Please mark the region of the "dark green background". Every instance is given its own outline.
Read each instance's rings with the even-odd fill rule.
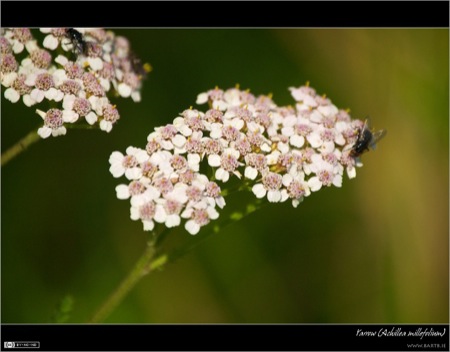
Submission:
[[[195,103],[197,94],[215,87],[228,88],[238,83],[256,94],[272,93],[279,106],[293,103],[287,87],[303,85],[308,79],[319,94],[327,94],[338,107],[351,108],[352,117],[363,119],[370,114],[374,128],[387,128],[388,134],[376,151],[363,156],[364,167],[358,170],[356,180],[344,178],[343,189],[326,189],[314,194],[294,210],[289,203],[271,205],[211,237],[185,257],[144,279],[106,322],[167,323],[192,322],[218,323],[295,322],[318,323],[448,323],[449,263],[448,181],[449,119],[449,29],[309,29],[277,30],[205,29],[159,30],[131,29],[115,31],[129,38],[136,53],[155,68],[144,84],[142,102],[136,105],[129,100],[116,100],[122,118],[110,134],[94,130],[69,130],[67,136],[41,141],[1,169],[2,291],[2,322],[48,322],[60,299],[69,293],[75,298],[75,307],[69,322],[84,322],[131,268],[144,249],[146,238],[141,223],[129,220],[129,202],[116,200],[114,187],[121,182],[110,176],[108,158],[113,150],[123,151],[130,145],[144,147],[147,135],[156,127],[170,122],[177,114]],[[5,100],[2,95],[2,151],[41,123],[34,110]],[[190,235],[181,229],[170,235],[174,241],[189,239]],[[228,203],[239,203],[246,195],[238,195]]]

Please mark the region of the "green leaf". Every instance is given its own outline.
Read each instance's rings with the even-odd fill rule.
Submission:
[[[73,309],[74,304],[74,300],[72,296],[71,295],[67,295],[61,299],[53,314],[51,318],[51,321],[55,323],[63,323],[67,322]]]
[[[231,214],[230,217],[231,220],[237,221],[243,218],[244,216],[245,215],[241,212],[235,212]]]

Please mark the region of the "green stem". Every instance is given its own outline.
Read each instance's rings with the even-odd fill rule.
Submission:
[[[1,154],[1,166],[3,166],[18,155],[24,151],[32,144],[36,142],[41,139],[36,130],[29,133],[15,144],[11,147]],[[97,126],[92,126],[88,124],[66,124],[65,127],[75,129],[97,129]]]
[[[132,270],[89,321],[89,323],[99,323],[105,320],[121,302],[131,290],[142,278],[156,269],[160,269],[169,263],[171,263],[185,255],[213,234],[218,232],[223,228],[251,214],[260,208],[264,204],[268,202],[260,202],[255,205],[249,205],[244,212],[237,212],[232,214],[222,222],[220,226],[216,225],[208,232],[204,234],[198,235],[187,241],[187,243],[174,250],[170,253],[162,254],[154,258],[156,250],[155,245],[161,236],[154,236],[152,241],[149,242],[147,248]]]
[[[36,142],[40,139],[40,137],[37,133],[37,131],[32,131],[29,133],[15,144],[11,147],[1,154],[1,166],[3,166],[15,157],[24,151],[32,144]]]
[[[116,289],[108,298],[97,311],[89,321],[89,323],[98,323],[104,321],[111,313],[122,301],[135,285],[139,282],[141,278],[148,274],[151,270],[149,265],[155,253],[155,245],[154,247],[155,240],[148,242],[147,247],[143,254],[129,274],[125,278]]]
[[[247,209],[243,212],[237,212],[233,213],[219,225],[214,226],[210,231],[204,234],[196,236],[183,245],[177,248],[170,253],[162,254],[158,256],[150,262],[149,266],[153,269],[162,268],[166,264],[171,263],[182,257],[188,253],[212,235],[218,233],[222,229],[228,226],[233,223],[238,221],[246,217],[251,214],[257,210],[262,208],[262,206],[268,204],[267,200],[266,202],[258,202],[255,206],[255,204],[247,206]]]

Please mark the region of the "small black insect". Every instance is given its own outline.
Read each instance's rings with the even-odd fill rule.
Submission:
[[[66,35],[67,37],[70,41],[73,47],[73,51],[78,55],[87,55],[88,47],[88,43],[83,39],[83,35],[78,31],[73,28],[68,28],[66,31]]]
[[[357,139],[352,148],[349,154],[353,157],[358,157],[370,149],[375,149],[376,143],[386,135],[387,131],[383,129],[378,131],[374,132],[369,129],[369,120],[367,119],[363,127],[359,130]]]
[[[151,71],[151,65],[147,63],[143,64],[141,60],[138,58],[134,52],[130,51],[129,57],[131,65],[132,71],[143,79],[147,78],[147,74]]]

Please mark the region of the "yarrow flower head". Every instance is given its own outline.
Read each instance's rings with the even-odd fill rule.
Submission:
[[[37,131],[42,138],[66,134],[66,128],[75,123],[83,121],[90,125],[97,125],[102,130],[109,132],[120,117],[117,107],[109,102],[108,95],[118,95],[125,98],[129,98],[138,103],[141,99],[140,92],[142,81],[150,70],[149,64],[142,64],[131,50],[128,40],[104,29],[72,28],[41,28],[36,37],[45,37],[40,43],[29,28],[7,28],[0,31],[0,82],[5,88],[4,97],[15,104],[22,98],[24,104],[29,107],[48,101],[52,101],[52,109],[48,110],[43,106],[35,112],[44,119],[44,126]]]
[[[360,154],[375,142],[374,137],[385,133],[371,133],[362,120],[352,120],[347,111],[339,109],[327,98],[316,94],[315,90],[308,85],[297,88],[290,88],[296,106],[278,107],[269,96],[255,96],[248,91],[242,91],[237,88],[222,90],[218,88],[199,94],[197,104],[208,104],[210,108],[203,112],[192,108],[184,111],[170,124],[157,128],[149,134],[145,149],[129,147],[126,156],[119,152],[113,152],[110,158],[110,170],[115,178],[124,175],[130,182],[116,187],[118,199],[131,199],[131,220],[142,220],[145,230],[153,230],[155,221],[169,227],[181,225],[181,219],[186,219],[185,228],[191,234],[199,233],[201,227],[220,217],[217,209],[226,206],[221,189],[234,176],[258,198],[274,203],[290,201],[295,208],[307,197],[325,187],[341,187],[344,171],[350,179],[356,177],[356,167],[361,167]],[[212,170],[209,175],[201,174],[201,164],[208,164]]]

